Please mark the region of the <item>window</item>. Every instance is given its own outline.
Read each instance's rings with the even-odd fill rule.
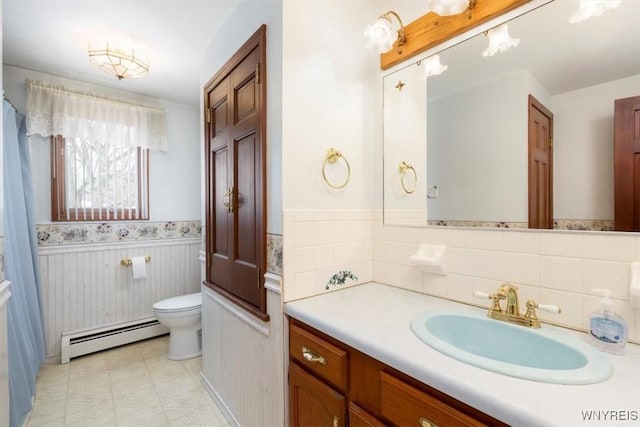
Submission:
[[[101,143],[84,142],[80,140],[57,136],[52,138],[52,221],[99,221],[148,219],[148,150],[139,147],[119,146]]]

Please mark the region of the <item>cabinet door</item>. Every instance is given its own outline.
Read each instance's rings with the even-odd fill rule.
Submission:
[[[386,425],[375,417],[364,410],[354,403],[350,401],[349,406],[349,427],[385,427]]]
[[[345,426],[346,410],[346,401],[344,396],[305,371],[295,363],[290,364],[289,386],[290,390],[290,427],[340,427]]]
[[[207,124],[205,130],[206,182],[206,217],[207,255],[206,284],[263,320],[268,320],[266,309],[266,295],[263,276],[266,270],[266,91],[264,78],[266,51],[266,27],[262,26],[236,53],[221,69],[205,88],[205,109]]]

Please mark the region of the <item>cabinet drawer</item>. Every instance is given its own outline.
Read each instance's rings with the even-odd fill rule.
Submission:
[[[312,371],[319,376],[342,390],[347,390],[348,384],[348,353],[344,350],[316,335],[293,324],[290,326],[289,349],[291,357]]]
[[[395,425],[412,427],[461,426],[481,426],[485,425],[434,397],[408,384],[385,372],[381,372],[381,412],[383,417]]]

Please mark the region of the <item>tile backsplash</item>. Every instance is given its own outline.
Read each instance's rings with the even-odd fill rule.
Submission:
[[[538,315],[546,322],[586,331],[588,315],[599,307],[600,297],[589,290],[596,288],[611,288],[616,311],[628,321],[630,341],[640,343],[640,313],[631,308],[629,301],[630,262],[640,259],[640,238],[637,234],[582,232],[540,232],[525,230],[481,229],[461,229],[444,227],[416,228],[382,225],[382,213],[370,211],[308,211],[293,210],[284,212],[283,258],[285,302],[325,292],[324,286],[328,278],[339,269],[351,269],[359,278],[358,283],[374,281],[482,307],[488,306],[488,302],[474,297],[473,291],[493,292],[504,282],[515,283],[519,288],[521,312],[528,298],[542,304],[559,305],[563,313],[556,315],[542,312]],[[409,257],[416,252],[420,243],[447,245],[447,275],[439,276],[424,273],[410,263]]]
[[[525,302],[530,299],[542,304],[559,305],[563,311],[560,315],[539,312],[540,318],[547,322],[586,331],[588,315],[599,307],[600,297],[590,290],[596,288],[611,288],[616,311],[628,321],[630,341],[640,342],[640,316],[629,304],[630,262],[640,258],[640,237],[618,233],[547,232],[504,230],[434,228],[416,229],[383,226],[380,220],[374,224],[373,277],[377,281],[440,297],[484,307],[490,302],[473,297],[473,291],[493,292],[504,282],[514,283],[519,287],[520,307],[523,312]],[[417,251],[419,242],[447,245],[447,275],[435,276],[420,271],[410,264],[408,257]],[[402,252],[399,263],[395,254],[399,247]]]

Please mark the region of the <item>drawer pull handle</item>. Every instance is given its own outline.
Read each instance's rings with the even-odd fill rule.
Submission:
[[[333,427],[339,427],[339,418],[336,416],[334,416],[333,421]]]
[[[418,421],[419,421],[419,425],[422,427],[438,427],[437,424],[434,423],[428,419],[424,417],[420,417]]]
[[[325,357],[303,346],[302,349],[302,353],[305,360],[312,362],[316,362],[321,364],[324,365],[327,363]]]

